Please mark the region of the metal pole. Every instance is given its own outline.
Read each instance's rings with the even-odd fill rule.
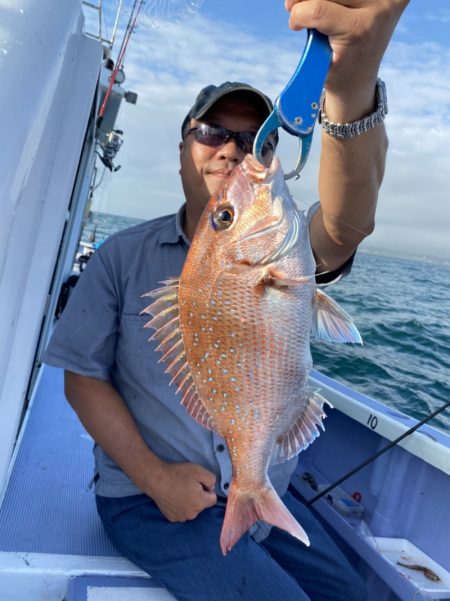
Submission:
[[[102,32],[102,23],[101,0],[99,0],[98,7],[98,14],[99,26],[98,24],[99,30],[99,38],[101,41],[103,37]]]
[[[123,0],[120,0],[119,5],[117,9],[115,21],[111,39],[110,44],[110,45],[112,49],[114,43],[118,25],[118,23],[121,11],[122,10]]]

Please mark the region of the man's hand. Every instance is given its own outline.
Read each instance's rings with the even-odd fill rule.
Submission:
[[[184,522],[196,518],[201,511],[216,504],[217,500],[214,488],[216,478],[214,474],[197,464],[185,463],[177,463],[171,464],[167,463],[163,466],[156,490],[150,491],[150,495],[166,518],[171,522]]]
[[[399,19],[409,0],[285,0],[285,7],[290,12],[289,25],[292,30],[299,30],[306,28],[314,28],[328,36],[333,52],[333,59],[325,85],[328,94],[339,95],[352,100],[352,104],[359,101],[358,95],[369,95],[373,105],[373,93],[380,63]]]
[[[66,396],[88,432],[103,449],[123,470],[141,491],[149,495],[156,503],[167,519],[173,522],[180,522],[193,519],[205,508],[213,506],[217,500],[214,491],[215,475],[199,465],[188,463],[169,464],[163,461],[150,450],[139,431],[125,403],[113,386],[108,382],[66,371],[65,376],[65,388]]]

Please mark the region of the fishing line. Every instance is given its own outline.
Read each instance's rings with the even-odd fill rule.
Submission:
[[[423,425],[450,406],[450,400],[420,421],[404,433],[375,454],[370,457],[347,473],[304,504],[307,506],[310,506],[343,482],[365,467],[384,453],[396,445]]]

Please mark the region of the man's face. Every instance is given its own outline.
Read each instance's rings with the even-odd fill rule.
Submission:
[[[218,147],[207,146],[196,141],[193,134],[188,134],[180,145],[180,172],[184,191],[187,203],[203,209],[211,196],[217,192],[225,180],[236,166],[243,161],[245,154],[243,150],[237,146],[236,142],[232,137],[225,145]],[[189,125],[190,129],[201,123],[213,125],[219,125],[234,132],[250,131],[256,134],[260,127],[264,118],[255,108],[246,101],[238,96],[230,95],[216,102],[200,121],[192,119]],[[268,152],[264,158],[268,166],[272,159],[272,153]]]

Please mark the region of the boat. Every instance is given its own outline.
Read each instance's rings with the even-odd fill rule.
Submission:
[[[42,364],[41,357],[61,305],[61,290],[73,274],[85,212],[94,185],[98,152],[114,171],[114,158],[107,146],[121,101],[136,101],[136,95],[125,92],[119,80],[112,81],[113,107],[99,126],[98,113],[111,79],[110,42],[100,34],[86,35],[81,1],[23,0],[19,7],[6,1],[0,8],[7,52],[0,59],[3,82],[9,82],[0,95],[0,116],[4,150],[0,160],[0,297],[2,328],[0,342],[0,600],[4,601],[73,601],[131,599],[138,601],[168,601],[174,598],[129,561],[119,555],[107,538],[95,510],[94,496],[89,485],[92,477],[92,441],[64,399],[62,371]],[[450,435],[345,386],[314,370],[309,378],[334,407],[326,421],[326,431],[301,456],[291,483],[292,491],[312,507],[368,585],[369,601],[428,601],[432,599],[450,599]],[[86,7],[101,15],[101,2],[83,2]]]

